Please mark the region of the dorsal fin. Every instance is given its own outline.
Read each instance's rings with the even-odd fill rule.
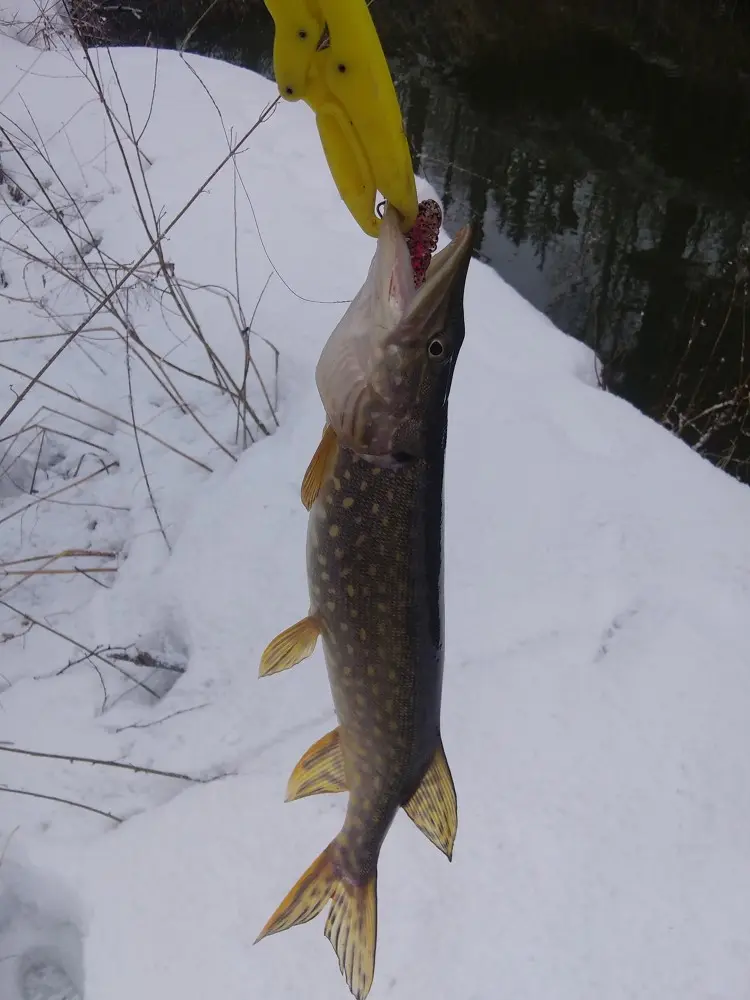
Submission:
[[[441,741],[436,750],[432,761],[419,786],[403,807],[406,813],[431,842],[451,860],[457,829],[457,797],[452,777]]]

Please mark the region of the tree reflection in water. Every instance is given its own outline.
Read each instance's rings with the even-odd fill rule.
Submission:
[[[478,223],[477,253],[565,331],[590,344],[599,353],[601,384],[625,397],[738,478],[750,483],[750,370],[745,348],[748,247],[750,243],[750,155],[740,107],[693,91],[686,82],[609,46],[605,66],[585,58],[557,73],[549,66],[543,81],[505,91],[499,77],[480,97],[400,63],[397,68],[400,94],[417,166],[445,200],[447,227],[455,229],[471,216]]]

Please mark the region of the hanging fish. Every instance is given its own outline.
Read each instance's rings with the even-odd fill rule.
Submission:
[[[344,827],[296,883],[262,930],[258,939],[313,919],[331,901],[325,928],[351,992],[360,1000],[368,995],[374,976],[377,924],[376,888],[378,853],[400,807],[450,860],[457,830],[457,798],[442,742],[440,720],[443,662],[443,481],[449,393],[456,361],[464,338],[463,292],[472,243],[468,226],[429,263],[423,282],[414,272],[410,251],[422,261],[431,254],[433,218],[407,244],[399,214],[389,205],[381,224],[376,252],[366,280],[324,348],[315,375],[329,423],[303,482],[302,498],[309,511],[307,562],[310,614],[271,642],[261,658],[261,677],[288,669],[312,653],[320,635],[339,726],[312,746],[296,765],[288,784],[287,801],[322,792],[350,792]]]

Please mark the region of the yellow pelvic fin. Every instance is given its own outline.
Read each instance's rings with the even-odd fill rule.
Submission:
[[[308,616],[281,633],[268,644],[261,657],[259,676],[263,677],[287,670],[311,655],[314,651],[320,631],[320,626],[318,620],[315,616]]]
[[[416,791],[403,807],[408,816],[433,844],[451,860],[457,831],[458,816],[456,790],[441,741],[430,765]]]
[[[327,918],[324,933],[331,943],[339,960],[339,967],[355,1000],[365,1000],[370,990],[374,976],[377,930],[377,909],[376,876],[374,873],[370,879],[361,885],[342,879],[335,884],[333,902]]]
[[[341,750],[339,729],[335,728],[310,747],[295,766],[287,786],[286,801],[291,801],[315,794],[340,792],[346,790],[343,755]]]
[[[331,942],[339,960],[339,966],[354,997],[363,1000],[369,992],[374,976],[377,928],[376,875],[361,885],[354,883],[339,874],[335,861],[337,846],[335,840],[312,864],[288,894],[263,928],[255,943],[267,936],[306,922],[318,915],[332,896],[333,901],[325,926],[325,935]]]
[[[307,510],[311,509],[326,478],[332,473],[338,453],[338,448],[336,434],[330,425],[326,424],[319,444],[310,462],[303,479],[301,490],[301,500]]]

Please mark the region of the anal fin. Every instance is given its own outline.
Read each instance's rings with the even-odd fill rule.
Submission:
[[[320,632],[320,624],[315,616],[310,615],[298,622],[281,633],[268,644],[261,657],[259,676],[263,677],[281,672],[290,668],[311,655],[314,651]]]
[[[333,472],[338,450],[336,434],[329,424],[326,424],[319,444],[310,462],[302,482],[301,493],[302,502],[307,510],[311,509],[326,478]]]
[[[336,793],[346,790],[343,755],[341,750],[339,729],[335,728],[310,747],[301,758],[293,770],[287,786],[286,801],[291,801],[315,794]]]
[[[458,816],[456,791],[441,740],[438,745],[433,758],[420,784],[409,800],[403,805],[404,811],[429,840],[451,860],[457,831]]]

